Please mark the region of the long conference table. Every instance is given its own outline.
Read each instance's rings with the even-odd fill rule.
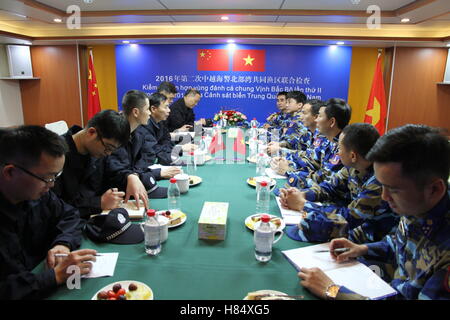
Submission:
[[[255,213],[256,193],[255,188],[247,184],[247,178],[255,176],[255,164],[247,162],[241,163],[217,163],[214,159],[198,167],[196,174],[204,180],[198,185],[190,188],[187,194],[181,194],[181,208],[187,215],[187,221],[182,225],[169,229],[168,239],[162,246],[162,250],[158,256],[148,256],[145,252],[143,243],[132,245],[121,245],[105,243],[93,243],[85,235],[81,247],[96,249],[99,253],[118,252],[119,254],[113,277],[81,279],[81,289],[69,289],[64,285],[59,287],[48,299],[88,300],[92,298],[96,292],[105,286],[118,281],[131,280],[143,282],[151,288],[156,300],[242,300],[249,292],[265,289],[281,291],[289,295],[303,296],[305,300],[316,299],[311,293],[300,285],[296,270],[280,251],[311,245],[293,240],[285,235],[274,246],[271,260],[266,263],[259,263],[254,256],[253,232],[244,225],[245,218]],[[204,201],[229,202],[226,236],[224,241],[198,240],[198,222]],[[167,210],[167,199],[150,199],[150,207],[157,210]],[[270,213],[281,216],[273,193],[270,202]],[[282,187],[287,180],[277,180],[277,186]],[[168,187],[168,180],[161,180],[159,185]]]

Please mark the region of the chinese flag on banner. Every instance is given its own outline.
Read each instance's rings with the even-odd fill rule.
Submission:
[[[212,154],[214,154],[219,151],[225,149],[223,141],[221,132],[216,132],[212,139],[212,140],[209,147],[209,152]]]
[[[197,71],[229,71],[229,58],[227,49],[197,49]]]
[[[364,120],[365,123],[369,123],[376,127],[376,128],[381,136],[385,133],[385,129],[387,112],[387,108],[385,96],[384,83],[381,67],[381,55],[378,55],[377,61],[376,68],[373,80],[371,90]]]
[[[93,116],[101,110],[100,105],[100,100],[99,95],[96,78],[93,62],[92,51],[91,51],[89,55],[88,70],[88,119],[92,118]]]
[[[244,155],[246,154],[246,150],[245,143],[242,131],[243,130],[239,129],[238,130],[237,136],[234,142],[233,150],[238,153]]]
[[[252,71],[265,72],[265,50],[257,50],[243,49],[241,50],[235,50],[233,57],[233,71]]]

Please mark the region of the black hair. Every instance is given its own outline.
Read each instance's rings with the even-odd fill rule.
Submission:
[[[155,92],[149,96],[149,99],[150,107],[159,107],[161,104],[162,103],[167,100],[167,98],[164,94],[157,92]]]
[[[289,99],[294,99],[297,103],[301,103],[305,104],[305,103],[307,99],[306,95],[303,92],[299,91],[291,91],[287,93],[286,98]]]
[[[305,104],[310,104],[311,106],[311,113],[314,115],[318,115],[321,107],[325,105],[324,101],[316,99],[310,99],[305,102]]]
[[[116,111],[112,110],[103,110],[92,117],[88,122],[86,128],[94,127],[100,134],[104,138],[108,139],[112,139],[120,143],[121,146],[126,144],[128,142],[130,135],[130,126],[128,121],[123,115]]]
[[[162,93],[160,92],[164,91],[168,93],[176,94],[177,92],[176,86],[173,83],[169,82],[163,82],[158,86],[157,91],[158,93]]]
[[[338,128],[342,130],[349,123],[351,116],[351,108],[345,100],[337,98],[333,98],[326,101],[324,107],[326,108],[325,113],[328,119],[335,118]]]
[[[128,90],[124,95],[122,99],[122,107],[124,112],[126,116],[130,115],[134,107],[135,108],[141,109],[145,106],[146,102],[146,99],[148,99],[148,97],[144,92],[137,90]]]
[[[446,137],[442,134],[442,130],[423,125],[418,125],[408,124],[391,130],[381,137],[367,155],[369,161],[382,163],[391,162],[400,163],[402,168],[402,174],[416,182],[418,186],[422,186],[428,182],[430,178],[441,178],[446,184],[450,171],[450,146]]]
[[[357,153],[361,156],[365,158],[370,149],[372,148],[380,136],[378,132],[374,126],[370,124],[366,123],[355,123],[346,126],[342,132],[344,135],[342,142],[346,149],[353,151]]]
[[[190,88],[185,92],[184,96],[186,96],[190,94],[197,95],[201,95],[200,91],[194,88]]]
[[[45,153],[55,158],[63,157],[68,151],[68,147],[63,137],[41,126],[29,125],[4,130],[0,136],[0,163],[5,164],[11,163],[24,166],[25,167],[32,167],[38,165],[41,158],[41,154]]]
[[[277,97],[281,95],[284,95],[286,98],[288,94],[288,92],[284,91],[280,91],[282,92],[278,92]]]

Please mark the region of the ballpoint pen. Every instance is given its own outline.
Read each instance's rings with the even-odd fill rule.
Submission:
[[[339,254],[350,251],[350,248],[337,248],[333,250],[335,254]],[[314,252],[317,252],[315,253],[330,252],[330,250],[329,250],[319,250]]]
[[[55,256],[53,257],[66,257],[69,255],[65,253],[57,253],[53,255]],[[97,254],[94,256],[102,256],[102,254]]]

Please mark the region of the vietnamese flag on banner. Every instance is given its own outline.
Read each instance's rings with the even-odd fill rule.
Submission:
[[[237,129],[238,131],[237,136],[234,142],[233,150],[238,153],[244,155],[246,154],[246,150],[245,143],[242,131],[241,129]]]
[[[225,148],[223,141],[221,132],[219,131],[217,131],[213,137],[209,147],[209,151],[211,154],[215,154],[217,152],[221,150],[224,150]]]
[[[97,112],[101,111],[99,94],[93,62],[92,52],[91,50],[89,55],[88,70],[88,111],[88,119],[91,119]]]
[[[368,103],[364,120],[365,123],[369,123],[373,125],[378,131],[380,135],[384,135],[386,127],[387,108],[385,96],[384,82],[381,67],[381,55],[378,55],[376,67]]]
[[[235,50],[233,57],[233,71],[252,71],[265,72],[265,50],[241,49],[239,50]]]
[[[197,71],[229,71],[229,58],[227,49],[197,49]]]

